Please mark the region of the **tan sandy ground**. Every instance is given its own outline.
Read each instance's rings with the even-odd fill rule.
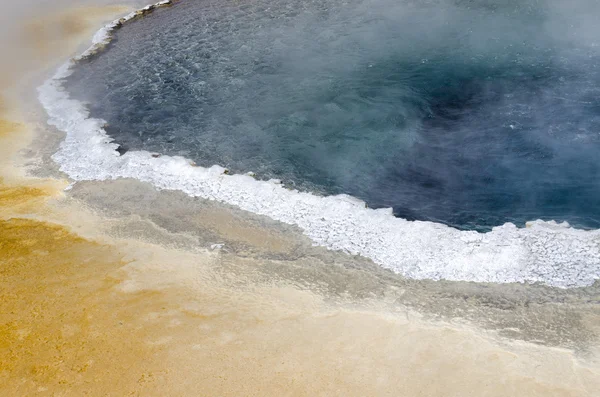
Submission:
[[[249,279],[226,279],[217,271],[219,252],[184,252],[133,240],[117,240],[95,234],[104,220],[72,203],[66,205],[62,191],[67,181],[26,177],[16,153],[33,137],[24,103],[19,99],[46,70],[73,52],[103,21],[124,10],[113,7],[86,8],[86,19],[74,19],[82,10],[59,9],[69,1],[53,2],[54,12],[45,7],[41,18],[25,6],[41,4],[41,0],[28,0],[12,10],[24,23],[10,25],[13,33],[2,37],[3,58],[0,83],[5,88],[0,117],[0,366],[0,396],[126,396],[248,396],[252,395],[295,396],[561,396],[600,396],[600,369],[592,350],[584,363],[569,351],[517,342],[501,341],[474,329],[444,324],[429,324],[413,312],[390,313],[375,300],[368,309],[342,303],[331,304],[314,292],[281,282],[263,283]],[[7,8],[0,18],[9,20],[11,8]]]

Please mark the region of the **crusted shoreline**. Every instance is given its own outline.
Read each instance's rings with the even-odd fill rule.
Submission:
[[[523,229],[510,223],[496,227],[490,232],[461,231],[445,225],[418,221],[413,222],[394,217],[389,209],[370,210],[361,200],[345,195],[321,197],[310,193],[287,189],[276,180],[259,181],[248,175],[230,175],[226,169],[216,165],[209,168],[198,167],[188,159],[132,150],[119,156],[118,148],[103,128],[105,121],[91,118],[84,105],[71,98],[61,82],[69,76],[77,62],[98,53],[111,41],[113,32],[124,24],[159,8],[173,4],[172,0],[165,0],[132,13],[109,24],[95,34],[91,47],[59,68],[55,75],[38,89],[39,97],[49,116],[49,123],[67,134],[53,158],[73,181],[133,178],[150,183],[159,189],[180,190],[189,195],[231,204],[244,210],[297,226],[317,245],[369,258],[379,265],[409,278],[422,279],[508,283],[512,282],[539,283],[562,288],[588,286],[600,278],[600,230],[587,231],[571,228],[567,223],[532,221]]]
[[[112,39],[112,35],[114,31],[122,27],[124,24],[149,14],[160,8],[167,7],[172,5],[178,0],[163,0],[153,4],[151,4],[130,13],[125,16],[120,18],[105,26],[96,33],[92,39],[92,45],[81,54],[71,59],[74,63],[90,57],[102,50]]]

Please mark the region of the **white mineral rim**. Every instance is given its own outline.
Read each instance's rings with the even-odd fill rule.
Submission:
[[[592,285],[600,276],[600,230],[587,231],[572,228],[566,223],[533,221],[525,228],[517,228],[512,222],[496,227],[490,232],[461,231],[445,225],[431,222],[409,221],[394,217],[391,209],[368,209],[364,202],[346,195],[324,197],[288,189],[274,181],[259,181],[248,175],[228,175],[222,167],[216,165],[209,168],[197,167],[188,159],[176,156],[157,155],[144,151],[130,151],[120,156],[116,146],[103,128],[106,121],[89,117],[89,112],[83,104],[71,98],[63,86],[63,79],[69,76],[77,61],[101,51],[111,40],[113,31],[124,23],[155,9],[173,3],[167,0],[144,8],[112,22],[97,32],[90,48],[58,69],[55,75],[39,87],[39,99],[49,115],[48,123],[65,132],[66,136],[54,158],[62,171],[75,181],[132,178],[151,183],[158,189],[180,190],[191,196],[223,202],[300,228],[317,245],[369,258],[378,264],[410,278],[504,283],[517,282],[540,282],[550,286],[566,288]]]

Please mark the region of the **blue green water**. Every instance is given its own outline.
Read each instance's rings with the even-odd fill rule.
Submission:
[[[456,1],[326,0],[322,1],[260,0],[188,0],[123,27],[107,50],[78,66],[66,85],[74,97],[88,103],[92,115],[108,121],[107,131],[124,150],[144,150],[188,157],[205,166],[220,164],[237,173],[254,171],[260,179],[278,178],[291,187],[327,194],[347,193],[365,200],[372,207],[392,207],[398,217],[442,222],[463,229],[485,230],[508,221],[521,225],[532,219],[559,220],[584,228],[600,228],[600,55],[596,46],[598,6],[593,1],[575,1],[567,5],[557,1]]]

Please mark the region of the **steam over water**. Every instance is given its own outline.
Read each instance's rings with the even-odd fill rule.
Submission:
[[[121,28],[109,50],[80,65],[66,85],[74,97],[90,103],[91,114],[109,122],[108,132],[124,150],[145,150],[188,157],[205,166],[219,164],[239,173],[254,171],[259,178],[278,178],[297,188],[330,194],[347,193],[365,200],[372,207],[393,207],[397,217],[442,222],[459,228],[485,230],[508,221],[520,224],[535,218],[565,220],[579,227],[600,228],[600,56],[596,42],[599,7],[590,1],[480,0],[468,1],[310,0],[189,0]]]

